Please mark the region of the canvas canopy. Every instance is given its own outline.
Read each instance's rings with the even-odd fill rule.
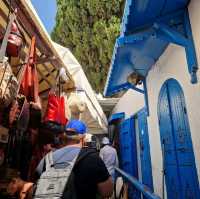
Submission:
[[[85,110],[81,115],[81,119],[86,122],[86,123],[88,127],[88,133],[95,134],[103,134],[107,133],[107,119],[101,107],[91,86],[87,79],[87,78],[82,68],[82,67],[73,55],[68,48],[63,47],[60,45],[56,43],[54,43],[54,45],[57,50],[63,61],[67,66],[68,70],[70,74],[73,78],[75,85],[76,88],[74,92],[86,105]]]

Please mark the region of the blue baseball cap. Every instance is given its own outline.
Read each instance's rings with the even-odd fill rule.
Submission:
[[[72,121],[71,119],[65,127],[65,131],[68,132],[74,131],[75,132],[78,134],[81,134],[82,135],[86,133],[87,129],[86,124],[80,120],[72,119]]]

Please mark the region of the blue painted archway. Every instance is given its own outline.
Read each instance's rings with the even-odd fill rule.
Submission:
[[[168,199],[195,199],[200,198],[200,193],[198,180],[193,149],[188,119],[186,106],[183,91],[179,83],[174,79],[169,79],[164,83],[162,87],[159,95],[158,110],[159,126],[160,130],[161,143],[163,152],[163,161],[165,173],[165,179]]]

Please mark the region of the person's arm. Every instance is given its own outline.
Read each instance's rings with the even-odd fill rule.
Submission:
[[[98,193],[103,197],[101,198],[106,198],[112,196],[113,190],[113,184],[112,179],[103,161],[98,155],[94,155],[93,157],[90,157],[92,161],[92,163],[91,164],[94,169],[93,172],[94,172],[93,175],[96,180],[95,180],[97,184]]]
[[[99,153],[100,158],[103,160],[103,149],[101,149]]]
[[[114,166],[119,167],[119,161],[117,151],[116,154],[116,165]]]
[[[113,184],[112,179],[110,176],[106,181],[99,183],[98,184],[98,191],[100,195],[104,198],[111,197],[113,193]]]

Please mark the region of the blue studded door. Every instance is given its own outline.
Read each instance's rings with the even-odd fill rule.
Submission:
[[[140,153],[141,169],[142,179],[142,183],[146,185],[153,191],[153,184],[152,173],[151,160],[150,151],[149,138],[147,120],[147,116],[146,111],[147,110],[143,109],[137,114],[138,121],[139,139]]]
[[[167,190],[167,195],[168,199],[200,199],[200,193],[198,180],[193,149],[188,119],[186,106],[183,92],[181,87],[179,83],[174,79],[168,79],[164,84],[161,89],[159,97],[158,108],[158,115],[160,132],[161,142],[163,153],[166,186]]]
[[[121,166],[124,171],[133,176],[137,178],[138,178],[137,158],[136,139],[134,123],[134,118],[129,118],[131,119],[124,120],[121,125],[120,136],[120,152]],[[135,198],[139,199],[140,198],[140,194],[135,189],[131,188],[129,190],[129,196],[131,199],[135,199]]]

